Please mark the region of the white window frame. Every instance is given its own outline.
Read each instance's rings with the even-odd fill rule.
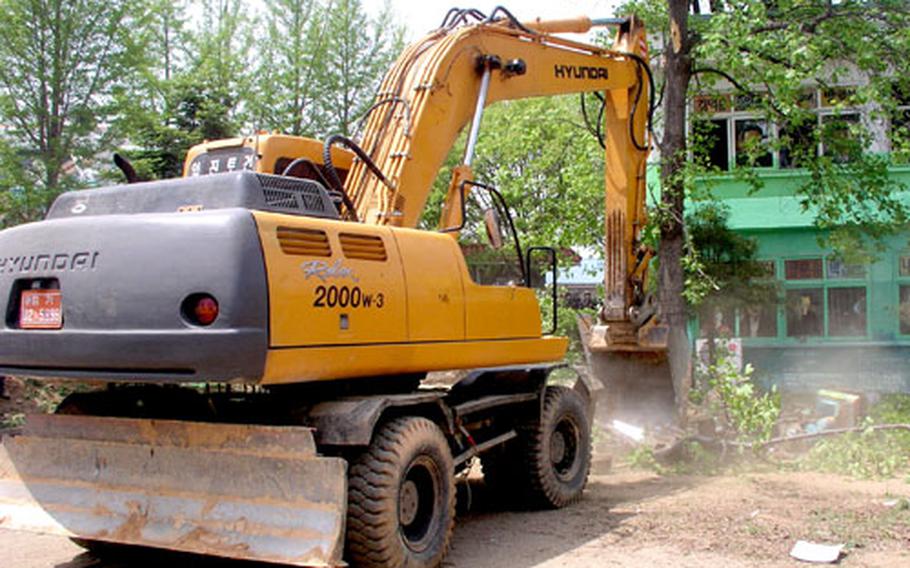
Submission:
[[[723,92],[719,93],[706,93],[695,96],[714,97],[727,97],[730,110],[711,114],[700,113],[700,119],[710,122],[723,120],[726,124],[727,163],[724,172],[731,172],[736,166],[737,161],[736,138],[735,126],[738,120],[753,120],[765,122],[768,128],[766,135],[769,141],[776,142],[780,137],[780,125],[776,122],[770,122],[754,111],[736,110],[736,92]],[[862,123],[866,118],[864,108],[852,106],[841,108],[830,106],[823,106],[823,89],[816,86],[808,88],[812,90],[812,106],[809,110],[816,116],[815,126],[817,130],[823,127],[824,117],[835,116],[856,116],[858,122]],[[770,151],[772,158],[771,166],[756,166],[757,169],[787,171],[801,169],[797,167],[781,167],[780,149],[774,149]],[[843,85],[830,85],[825,89],[856,89],[858,85],[850,84]],[[820,141],[816,148],[816,156],[824,155],[824,144]],[[691,112],[695,116],[696,100],[692,99]],[[898,108],[910,112],[910,104]]]

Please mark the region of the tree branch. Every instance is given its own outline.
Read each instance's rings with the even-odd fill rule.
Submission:
[[[729,82],[738,90],[747,94],[755,94],[755,92],[748,89],[743,86],[734,78],[728,73],[722,70],[712,67],[693,68],[692,75],[695,76],[706,73],[713,73],[721,76]]]
[[[850,433],[857,433],[869,431],[887,431],[899,430],[910,431],[910,424],[897,423],[824,430],[818,432],[773,438],[764,442],[741,442],[719,438],[698,435],[694,434],[682,437],[666,447],[653,452],[655,459],[662,463],[668,463],[676,460],[688,443],[695,442],[707,448],[723,449],[725,452],[727,447],[735,447],[749,449],[763,449],[776,445]]]
[[[876,425],[824,430],[817,432],[774,438],[762,443],[756,444],[749,444],[748,447],[759,447],[763,448],[784,443],[786,443],[848,433],[855,433],[869,431],[876,431],[899,430],[910,431],[910,424],[896,423],[898,424],[882,424]]]
[[[795,9],[788,13],[787,18],[754,28],[748,33],[753,34],[759,34],[778,31],[796,26],[804,33],[815,33],[816,28],[822,23],[832,19],[852,16],[863,15],[864,10],[860,10],[854,11],[845,7],[839,6],[829,2],[825,11],[808,20],[802,20],[794,14],[802,10],[799,8]]]

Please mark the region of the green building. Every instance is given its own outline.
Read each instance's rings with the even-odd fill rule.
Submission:
[[[807,180],[807,173],[786,149],[749,157],[764,188],[751,194],[748,185],[732,174],[710,177],[713,195],[729,207],[731,229],[757,240],[760,258],[766,265],[769,276],[779,281],[783,293],[779,304],[740,309],[737,313],[715,314],[714,325],[723,326],[732,336],[742,338],[744,359],[754,365],[757,377],[791,391],[811,391],[825,386],[879,392],[910,392],[910,233],[901,233],[885,240],[885,249],[871,262],[849,264],[834,256],[832,250],[821,246],[811,213],[804,213],[794,190]],[[744,159],[749,137],[760,137],[765,140],[784,134],[777,125],[767,123],[752,112],[747,98],[730,95],[696,97],[695,108],[710,117],[700,125],[708,131],[707,159],[721,170],[731,170]],[[867,109],[833,109],[848,87],[825,91],[806,89],[806,104],[815,110],[820,128],[830,121],[839,121],[848,136],[850,123],[862,121],[873,134],[872,151],[891,152],[893,141],[905,136],[910,122],[910,100],[888,119],[881,119]],[[889,176],[910,188],[910,166],[890,168]],[[825,153],[831,150],[820,147],[814,151]],[[801,140],[791,132],[790,139]]]

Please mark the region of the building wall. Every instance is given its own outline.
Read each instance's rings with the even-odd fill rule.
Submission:
[[[812,225],[813,214],[803,210],[794,190],[807,179],[802,171],[781,172],[769,170],[762,177],[764,187],[754,194],[733,177],[715,179],[714,194],[729,207],[731,228],[758,241],[758,258],[768,264],[769,273],[779,284],[781,293],[778,303],[715,316],[715,325],[725,325],[733,335],[743,338],[744,359],[756,368],[756,377],[766,384],[775,384],[789,391],[810,391],[823,387],[851,388],[882,392],[910,391],[910,228],[882,241],[883,249],[869,262],[843,260],[822,244],[823,236]],[[910,187],[910,168],[893,168],[891,178]]]

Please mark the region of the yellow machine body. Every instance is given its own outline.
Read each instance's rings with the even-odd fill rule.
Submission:
[[[479,285],[472,280],[458,242],[446,233],[363,223],[253,211],[265,262],[269,302],[269,348],[261,381],[262,385],[415,373],[431,371],[558,361],[566,354],[567,338],[541,336],[540,308],[534,291],[519,283],[507,286]],[[253,136],[208,142],[193,147],[186,156],[184,177],[245,170],[278,175],[293,161],[302,158],[319,167],[324,166],[322,143],[311,139],[264,132]],[[249,149],[252,161],[221,159],[216,168],[192,171],[202,156],[237,155],[236,149]],[[354,155],[345,149],[333,147],[331,157],[342,181],[352,169]]]
[[[568,344],[565,338],[541,337],[541,319],[534,291],[523,286],[481,286],[472,281],[458,243],[446,234],[259,212],[254,213],[265,257],[270,303],[270,341],[263,384],[422,372],[438,370],[561,360]]]

